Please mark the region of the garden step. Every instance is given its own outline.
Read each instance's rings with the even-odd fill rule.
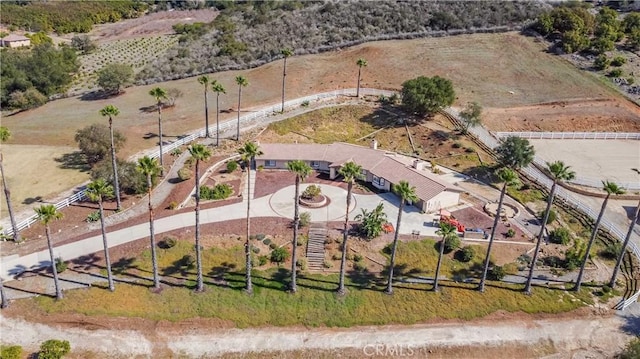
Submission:
[[[325,223],[311,223],[309,231],[309,237],[306,250],[308,263],[309,268],[313,270],[321,270],[324,268],[325,252],[325,243],[327,236],[327,229]]]

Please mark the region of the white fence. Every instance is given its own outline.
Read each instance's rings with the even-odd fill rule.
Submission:
[[[604,132],[495,132],[496,137],[501,138],[512,136],[530,139],[569,139],[578,140],[582,139],[603,140],[640,140],[640,133],[626,133]]]
[[[285,102],[285,110],[300,107],[303,103],[335,98],[348,95],[353,96],[357,93],[355,88],[353,89],[344,89],[307,96]],[[253,121],[267,118],[267,117],[279,114],[281,110],[281,102],[264,108],[258,111],[240,117],[240,123],[243,124]],[[206,132],[204,128],[194,133],[181,138],[163,147],[163,152],[168,153],[177,148],[191,142],[200,137],[204,137]],[[58,209],[65,207],[82,200],[86,197],[84,188],[80,188],[78,192],[56,203],[55,206]],[[17,223],[17,230],[20,231],[28,227],[37,221],[37,215],[34,214],[29,217]],[[361,88],[360,93],[364,95],[381,95],[390,96],[395,92],[382,90]],[[237,120],[233,119],[220,124],[220,132],[223,132],[237,125]],[[13,235],[13,228],[10,227],[4,230],[4,234],[9,237]],[[157,158],[160,156],[159,149],[147,155],[152,158]],[[216,126],[214,125],[209,127],[211,133],[215,134]]]
[[[592,132],[496,132],[495,136],[500,139],[512,136],[530,139],[582,139],[605,140],[640,140],[640,133],[614,133],[608,132],[604,133]],[[602,188],[602,180],[586,177],[577,176],[568,182],[570,183],[589,187]],[[617,184],[628,190],[640,190],[640,182],[622,182],[616,181]],[[546,163],[539,158],[535,158],[534,163],[542,168],[546,168]]]

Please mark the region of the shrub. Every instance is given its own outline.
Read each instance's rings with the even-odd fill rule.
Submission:
[[[610,65],[610,61],[606,55],[602,54],[595,59],[594,63],[594,67],[598,70],[604,70]]]
[[[491,280],[495,280],[499,281],[503,279],[506,275],[505,271],[502,266],[495,266],[490,269],[489,273],[489,277]]]
[[[301,103],[301,107],[305,108],[309,107],[310,103],[308,100],[306,100]]]
[[[68,268],[68,264],[59,257],[55,259],[56,272],[61,273],[63,272]]]
[[[550,224],[554,222],[557,218],[557,214],[555,210],[551,209],[549,213],[549,215],[546,224]],[[544,211],[540,211],[538,214],[538,216],[541,221],[544,219],[544,215],[545,213]]]
[[[341,260],[341,253],[339,252],[337,252],[331,255],[333,256],[331,258],[334,260]]]
[[[260,234],[256,234],[256,240],[261,241],[262,241],[266,240],[266,236],[265,234],[259,233]]]
[[[227,173],[232,173],[237,170],[238,166],[238,165],[237,161],[228,161],[226,165],[226,169]]]
[[[301,214],[300,212],[299,225],[301,227],[305,227],[309,225],[311,221],[311,216],[310,212],[302,212]]]
[[[452,145],[452,147],[457,149],[458,148],[462,148],[463,146],[461,142],[454,142]]]
[[[269,246],[271,250],[272,249],[276,249],[277,247],[277,245],[276,244],[272,242]]]
[[[456,249],[460,246],[461,242],[458,236],[456,234],[455,236],[451,236],[446,238],[444,244],[444,249],[445,253],[448,253]]]
[[[618,258],[619,255],[622,250],[622,244],[618,242],[613,242],[615,243],[610,243],[605,246],[605,247],[600,253],[601,256],[610,259],[614,259]]]
[[[305,258],[300,258],[296,260],[296,265],[298,268],[299,266],[301,270],[306,270],[308,265],[307,264],[307,259]]]
[[[633,85],[635,81],[635,78],[633,77],[628,77],[626,80],[628,85]]]
[[[22,357],[22,347],[17,345],[13,345],[9,346],[0,346],[0,358],[5,359],[21,359]]]
[[[185,255],[181,258],[180,263],[181,265],[188,268],[193,268],[196,262],[196,260],[194,256],[192,255]]]
[[[300,235],[299,237],[298,235],[297,246],[304,246],[306,245],[308,241],[308,237],[305,235]]]
[[[323,263],[323,267],[327,269],[331,268],[333,267],[333,263],[329,261],[325,260]]]
[[[188,180],[192,178],[193,174],[193,171],[186,165],[178,171],[178,178],[182,181]]]
[[[640,338],[637,337],[632,340],[627,344],[625,348],[616,358],[621,359],[635,359],[640,358]]]
[[[618,78],[622,76],[622,70],[619,68],[617,68],[612,70],[608,73],[609,78],[610,77]]]
[[[362,271],[366,270],[366,263],[363,261],[355,261],[353,265],[354,270],[358,271]]]
[[[570,231],[566,228],[562,227],[554,230],[550,232],[549,236],[549,240],[553,243],[565,245],[569,244],[571,240],[571,236]]]
[[[301,196],[306,199],[311,199],[321,194],[321,190],[320,186],[316,185],[309,185],[303,192]]]
[[[567,263],[557,256],[548,256],[543,259],[543,264],[552,268],[560,268],[565,267],[566,264]]]
[[[364,257],[360,254],[354,254],[353,257],[353,261],[356,262],[360,262],[364,260]]]
[[[602,292],[606,294],[611,292],[612,290],[612,288],[608,285],[603,285],[602,290]]]
[[[68,341],[64,340],[64,341],[52,339],[42,342],[38,355],[37,359],[59,359],[70,352],[70,345]]]
[[[611,66],[619,67],[626,63],[626,58],[625,58],[621,56],[617,56],[613,58],[611,62]]]
[[[503,266],[505,273],[513,275],[517,274],[519,267],[517,264],[518,263],[508,263]]]
[[[268,260],[268,257],[266,255],[262,255],[258,257],[258,262],[259,266],[263,266],[267,264]]]
[[[270,258],[272,262],[280,264],[281,263],[286,261],[290,256],[290,254],[287,249],[283,247],[279,247],[272,250]]]
[[[475,255],[475,249],[471,246],[465,246],[459,251],[460,253],[458,257],[459,257],[460,261],[464,262],[468,262],[472,260]]]
[[[100,221],[100,212],[101,211],[97,210],[93,212],[92,212],[87,216],[86,221],[87,222],[89,223],[98,221],[99,219]]]
[[[515,237],[516,233],[514,229],[509,228],[506,233],[506,237],[511,238]]]
[[[271,243],[271,239],[267,238],[263,240],[263,243],[266,245],[270,245]],[[256,238],[257,240],[257,237]]]
[[[212,188],[204,185],[200,187],[200,195],[203,200],[222,200],[228,198],[233,192],[232,186],[222,183],[224,184],[217,184]]]
[[[172,248],[177,244],[177,240],[175,237],[167,236],[168,237],[164,237],[162,241],[158,243],[159,247],[164,249],[168,249]]]
[[[258,247],[252,247],[252,252],[256,254],[259,254],[260,252],[260,248]]]
[[[182,150],[180,148],[177,148],[173,149],[170,153],[170,155],[176,157],[176,156],[180,156],[182,154]]]

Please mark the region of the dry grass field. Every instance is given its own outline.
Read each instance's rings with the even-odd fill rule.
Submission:
[[[355,86],[357,71],[356,60],[361,57],[368,59],[368,67],[363,69],[362,87],[399,89],[403,81],[420,75],[431,76],[438,75],[452,79],[457,95],[456,105],[462,105],[468,101],[477,101],[491,113],[492,109],[528,106],[539,103],[580,99],[609,99],[608,104],[614,109],[628,102],[593,76],[579,70],[563,59],[546,53],[546,45],[515,33],[479,34],[440,38],[373,42],[351,48],[314,55],[295,57],[288,59],[287,98],[295,98],[318,92]],[[185,95],[177,101],[176,106],[163,112],[164,133],[167,141],[204,126],[202,86],[193,77],[159,84],[127,88],[125,95],[103,100],[87,100],[77,97],[58,100],[36,109],[4,117],[2,123],[12,131],[13,137],[6,149],[16,144],[63,147],[69,152],[76,146],[73,137],[77,130],[92,123],[107,122],[97,112],[107,104],[114,104],[122,111],[115,121],[115,128],[125,133],[128,140],[120,155],[126,157],[157,144],[157,115],[152,112],[143,112],[141,108],[154,105],[154,100],[148,93],[150,89],[157,86],[180,89]],[[242,111],[278,102],[280,98],[282,60],[255,69],[218,73],[211,76],[226,86],[227,94],[220,97],[221,109],[235,109],[237,105],[237,87],[233,79],[240,74],[246,76],[250,84],[243,92]],[[30,193],[29,198],[42,190],[38,187],[17,190],[27,182],[10,181],[18,203],[24,200],[17,193]],[[623,114],[616,112],[615,117],[637,118],[638,110],[624,105]],[[62,178],[71,186],[78,183],[61,170],[48,181],[55,182]],[[17,179],[29,177],[29,173],[19,169],[12,175]],[[235,112],[222,114],[221,118],[227,120],[235,118]],[[23,168],[40,166],[38,161],[28,161]],[[584,105],[584,111],[574,116],[589,116],[589,107]],[[214,97],[210,96],[210,110],[215,112]],[[605,115],[598,119],[604,122],[612,118]],[[549,116],[562,115],[563,108],[558,108],[558,113]]]

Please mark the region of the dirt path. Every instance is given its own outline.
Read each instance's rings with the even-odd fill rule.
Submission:
[[[346,329],[263,328],[255,329],[224,329],[192,328],[158,325],[150,326],[143,331],[113,330],[89,326],[78,328],[54,327],[13,318],[0,317],[0,329],[3,341],[21,345],[26,349],[36,350],[40,342],[52,338],[68,340],[74,351],[90,352],[109,356],[174,357],[213,357],[227,354],[262,353],[259,357],[273,357],[273,352],[342,350],[361,353],[360,357],[374,356],[387,357],[397,356],[402,351],[405,355],[421,358],[444,348],[522,346],[551,346],[551,352],[561,353],[561,357],[571,357],[576,351],[589,353],[589,358],[610,357],[621,349],[632,336],[624,331],[625,319],[615,316],[596,316],[585,319],[507,320],[487,320],[464,323],[425,324],[408,326],[361,327]]]

